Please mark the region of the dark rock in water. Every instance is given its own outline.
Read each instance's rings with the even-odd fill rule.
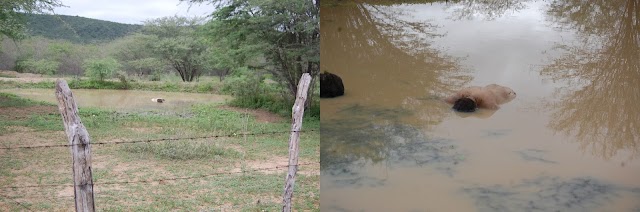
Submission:
[[[325,72],[320,74],[320,84],[321,88],[320,97],[323,98],[331,98],[344,95],[344,86],[342,81],[340,77],[334,74],[325,71]]]

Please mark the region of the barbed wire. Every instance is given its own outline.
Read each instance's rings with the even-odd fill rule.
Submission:
[[[144,143],[148,143],[165,141],[188,140],[206,139],[215,138],[233,137],[246,136],[252,136],[276,134],[281,134],[295,132],[308,132],[319,131],[314,129],[309,130],[289,131],[274,131],[266,132],[244,133],[235,133],[223,135],[202,136],[196,137],[170,138],[164,138],[144,140],[121,141],[111,142],[95,142],[89,143],[92,145],[114,145],[123,144]],[[54,144],[52,145],[28,146],[4,147],[0,147],[0,150],[23,149],[30,149],[49,148],[70,147],[75,145],[69,144]],[[77,145],[84,145],[82,144],[74,144]]]
[[[120,181],[102,182],[98,182],[91,184],[95,186],[102,185],[127,184],[148,183],[169,181],[184,180],[196,179],[209,177],[221,175],[227,175],[252,172],[260,171],[275,170],[284,168],[288,168],[290,166],[304,166],[314,164],[319,164],[319,162],[310,162],[308,163],[300,163],[296,165],[285,165],[272,167],[251,169],[252,170],[244,170],[224,172],[216,172],[198,175],[185,177],[180,177],[166,178],[146,180]],[[18,189],[25,188],[48,187],[73,187],[73,184],[39,184],[36,185],[10,186],[0,187],[0,189]],[[82,184],[77,186],[83,186]]]

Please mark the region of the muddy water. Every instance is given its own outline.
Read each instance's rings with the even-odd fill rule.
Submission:
[[[550,2],[507,0],[503,1],[455,1],[420,4],[399,4],[384,1],[358,2],[323,2],[321,10],[321,69],[339,75],[345,84],[345,95],[336,99],[321,99],[321,211],[639,211],[640,205],[640,85],[640,5],[634,0],[592,2],[568,0]],[[518,97],[496,111],[482,110],[472,114],[455,113],[441,98],[463,86],[492,84],[506,85],[517,92]]]
[[[79,107],[96,107],[106,109],[114,109],[124,111],[147,111],[170,112],[179,112],[185,109],[189,109],[191,104],[200,103],[214,103],[223,102],[231,97],[223,95],[187,93],[129,90],[105,90],[83,89],[73,89],[72,91]],[[26,98],[48,102],[56,104],[55,89],[0,89],[0,92],[12,93]],[[151,98],[164,98],[166,101],[162,103],[152,102]]]

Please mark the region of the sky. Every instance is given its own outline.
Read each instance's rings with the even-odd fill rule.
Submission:
[[[90,0],[61,0],[62,4],[67,7],[59,7],[54,9],[54,13],[60,15],[80,16],[90,18],[130,24],[142,24],[145,20],[177,15],[180,16],[204,16],[208,15],[214,11],[214,6],[206,4],[194,4],[190,6],[188,2],[181,2],[177,0]]]

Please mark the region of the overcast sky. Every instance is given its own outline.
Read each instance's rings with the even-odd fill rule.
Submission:
[[[130,24],[142,24],[145,20],[175,15],[182,16],[205,16],[214,11],[214,6],[205,4],[194,4],[190,6],[188,2],[181,2],[178,0],[60,0],[67,7],[59,7],[54,10],[55,14],[77,16]]]

